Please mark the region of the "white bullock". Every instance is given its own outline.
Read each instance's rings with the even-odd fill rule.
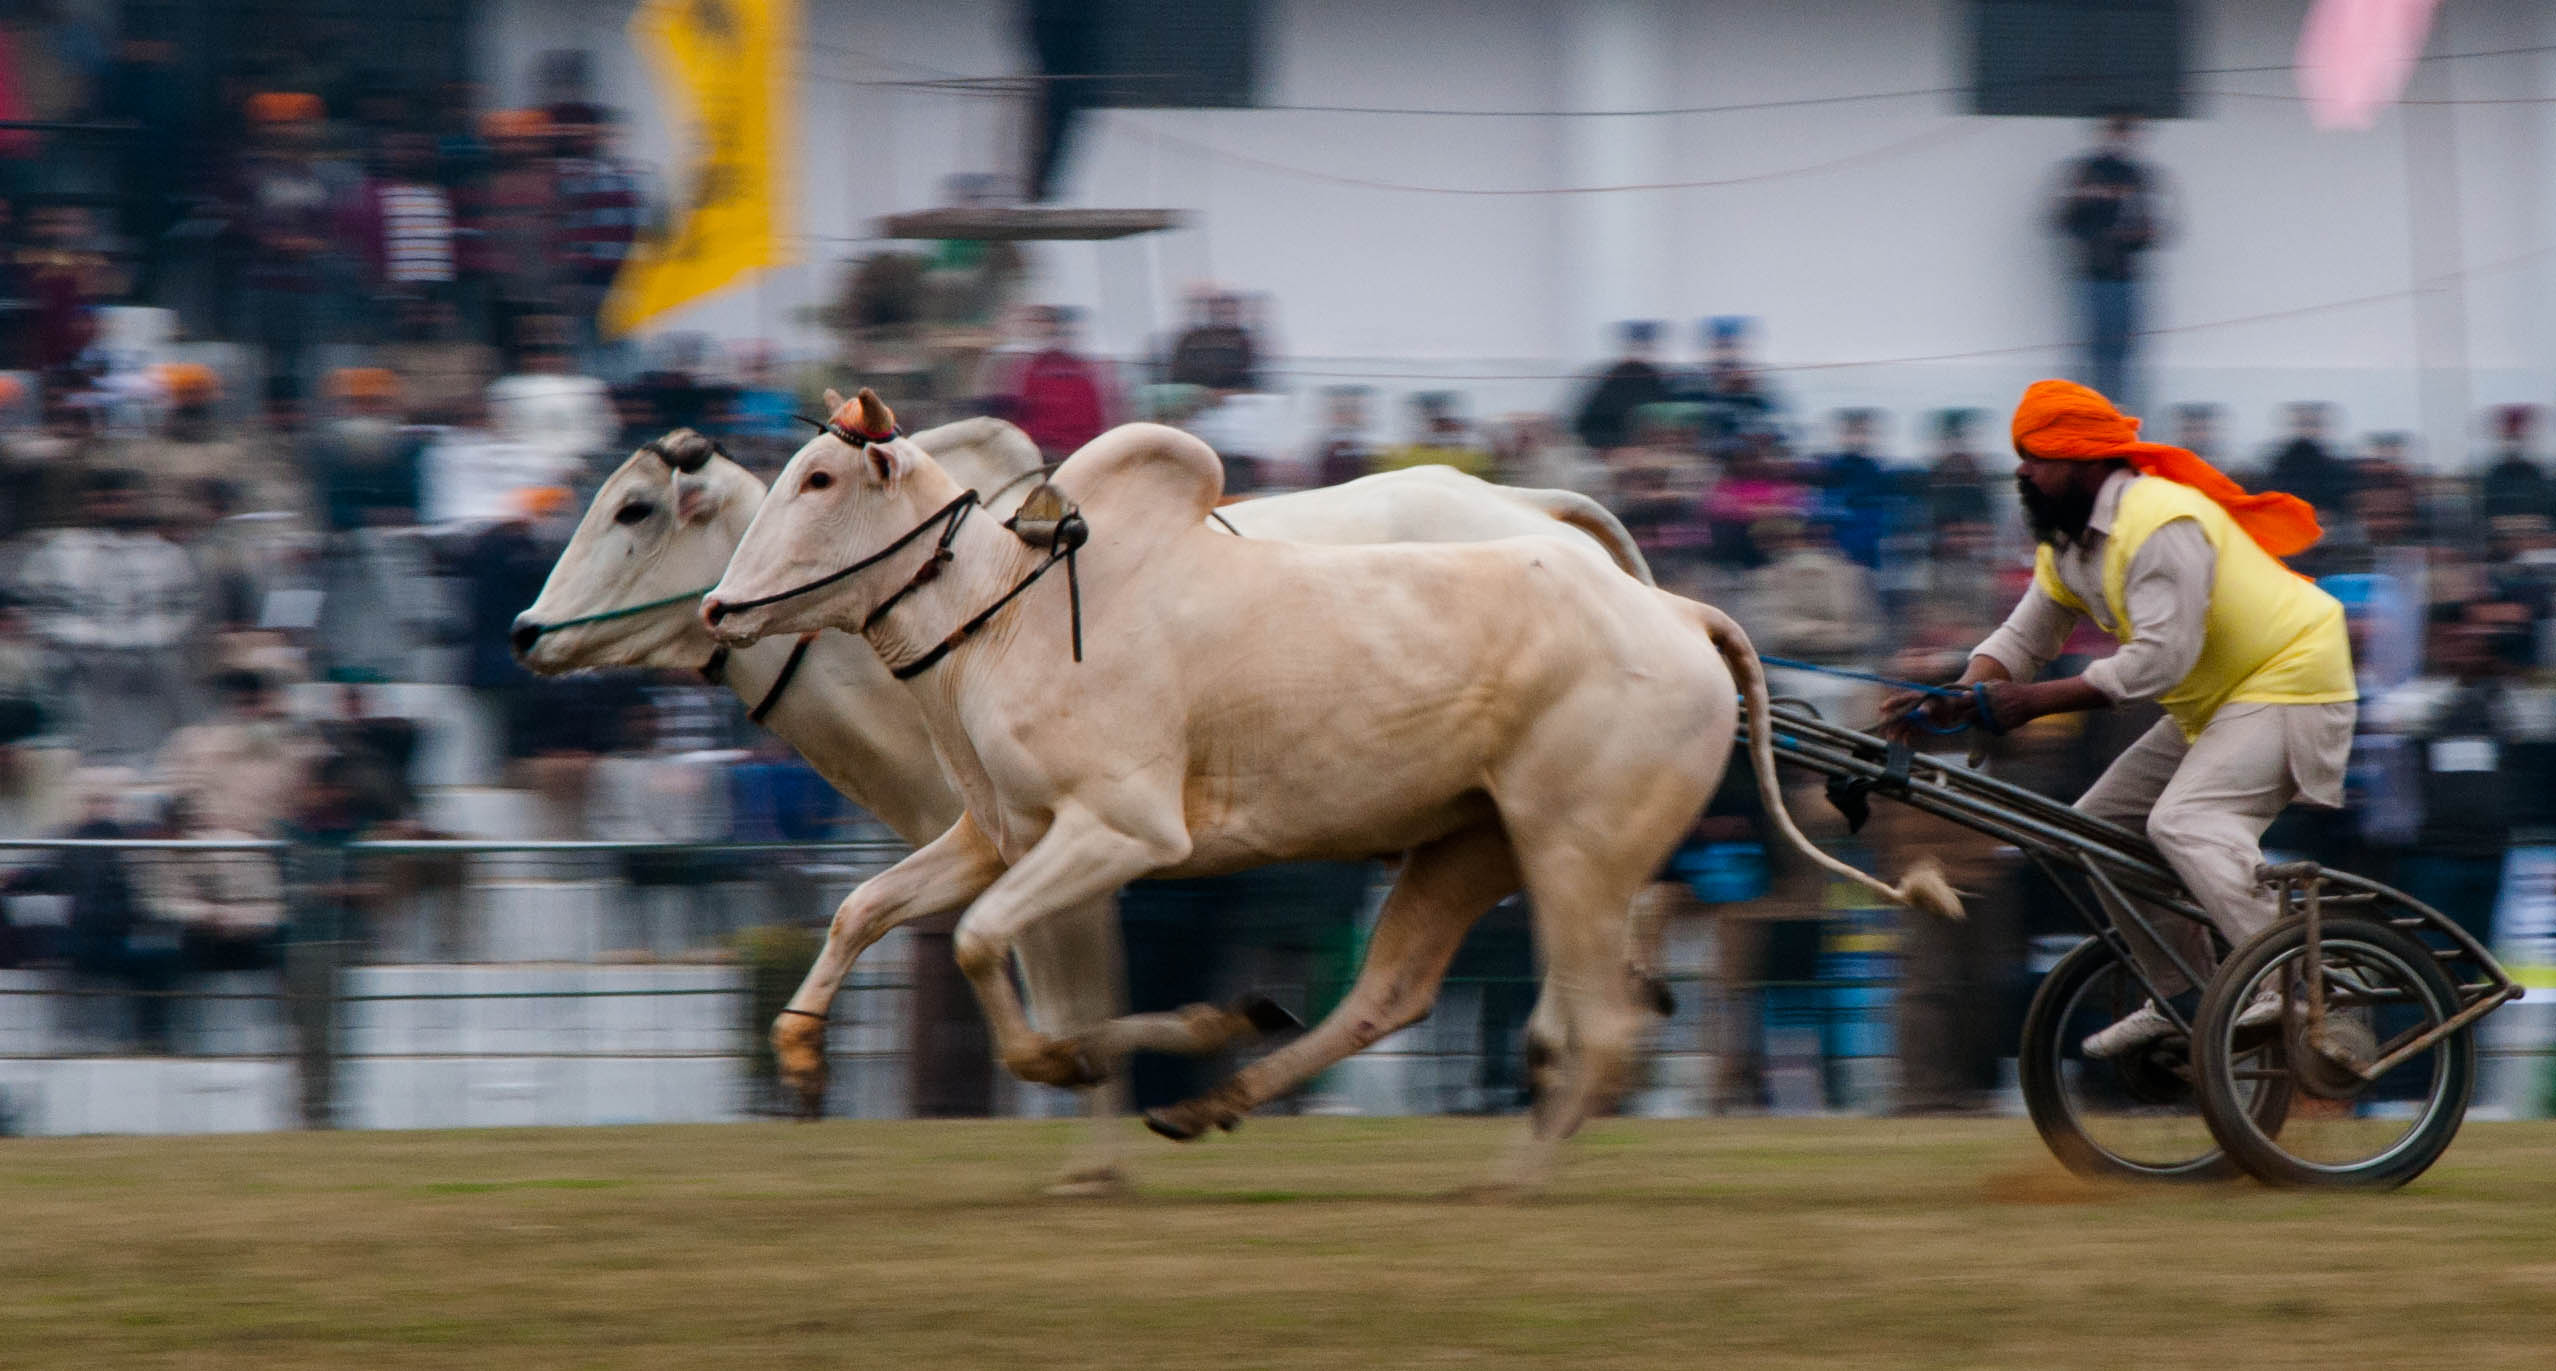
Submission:
[[[516,622],[513,645],[530,669],[547,674],[600,667],[709,668],[840,791],[917,847],[946,831],[964,808],[937,762],[920,712],[864,641],[840,634],[723,650],[702,626],[693,603],[720,575],[765,495],[763,484],[696,434],[680,430],[641,449],[603,483],[538,599]],[[1245,535],[1322,542],[1480,540],[1542,531],[1583,540],[1647,582],[1649,575],[1625,532],[1602,507],[1573,492],[1505,489],[1441,467],[1428,467],[1226,506],[1220,516]],[[1062,1031],[1097,1026],[1120,1012],[1122,957],[1113,900],[1104,895],[1048,919],[1022,938],[1017,956],[1039,1021]],[[1015,426],[978,417],[919,433],[912,439],[957,480],[999,495],[996,510],[1009,514],[1039,463],[1038,450]],[[1260,1002],[1230,1008],[1122,1020],[1110,1048],[1207,1052],[1244,1033],[1284,1023]],[[1089,1089],[1093,1139],[1058,1183],[1063,1191],[1103,1191],[1119,1181],[1112,1124],[1122,1104],[1114,1079]],[[804,1110],[814,1111],[824,1091],[823,1020],[797,1015],[783,1025],[784,1068]],[[847,959],[816,994],[802,993],[802,1002],[830,1004]]]
[[[1053,916],[1139,877],[1216,874],[1277,860],[1403,855],[1354,989],[1323,1023],[1202,1097],[1148,1115],[1157,1132],[1184,1139],[1223,1126],[1425,1012],[1464,933],[1491,903],[1523,885],[1530,897],[1546,984],[1528,1033],[1541,1084],[1535,1118],[1500,1183],[1539,1182],[1558,1142],[1617,1091],[1643,1015],[1626,962],[1628,906],[1713,791],[1729,754],[1740,692],[1751,707],[1753,759],[1777,826],[1812,860],[1901,902],[1958,910],[1939,874],[1888,887],[1810,847],[1783,812],[1770,749],[1763,675],[1743,633],[1719,611],[1641,585],[1583,547],[1546,537],[1461,546],[1324,547],[1216,534],[1200,523],[1221,492],[1221,464],[1196,438],[1150,424],[1112,430],[1054,473],[1049,548],[977,517],[961,488],[866,390],[791,458],[701,613],[730,644],[836,626],[860,631],[904,683],[967,804],[958,824],[846,900],[818,967],[775,1029],[787,1044],[796,1016],[820,1015],[854,956],[898,923],[963,907],[955,945],[1009,1070],[1034,1082],[1083,1083],[1109,1070],[1106,1035],[1055,1036],[1034,1030],[1005,970],[1016,940]],[[1040,577],[1079,544],[1066,576]]]

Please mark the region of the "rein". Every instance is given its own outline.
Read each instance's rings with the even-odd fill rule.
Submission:
[[[586,624],[615,620],[703,598],[715,585],[643,603],[536,626],[536,639],[553,631]],[[793,680],[818,634],[811,632],[800,637],[764,697],[748,710],[748,720],[758,725],[763,724]],[[731,654],[728,648],[720,645],[696,673],[709,684],[725,684],[725,670]]]
[[[536,638],[557,630],[593,623],[611,621],[670,606],[689,600],[697,601],[715,588],[715,584],[659,599],[551,623],[534,625],[537,630]]]
[[[2001,736],[2007,731],[1993,711],[1986,682],[1978,682],[1966,687],[1934,686],[1851,669],[1762,654],[1758,658],[1764,664],[1794,670],[1878,684],[1940,698],[1969,698],[1973,703],[1974,717],[1946,727],[1936,726],[1926,718],[1922,709],[1912,710],[1904,719],[1923,731],[1939,736],[1953,736],[1976,727],[1994,736]]]

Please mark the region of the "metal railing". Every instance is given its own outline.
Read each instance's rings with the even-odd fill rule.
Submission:
[[[906,851],[888,841],[693,844],[420,840],[319,844],[240,840],[61,838],[0,840],[0,987],[0,1132],[182,1132],[305,1126],[404,1127],[734,1119],[787,1108],[770,1083],[764,1029],[806,970],[837,901]],[[1896,968],[1869,915],[1840,915],[1816,973],[1730,983],[1718,979],[1711,921],[1680,920],[1663,965],[1678,1009],[1653,1029],[1647,1066],[1628,1109],[1690,1113],[1732,1103],[1794,1109],[1878,1109],[1892,1099]],[[917,1080],[973,1074],[990,1111],[1055,1115],[1072,1110],[1070,1096],[1002,1080],[989,1065],[966,991],[932,933],[902,929],[864,956],[834,1007],[830,1114],[894,1118],[926,1108]],[[1430,1018],[1356,1056],[1305,1091],[1293,1107],[1412,1113],[1496,1111],[1517,1106],[1518,1034],[1537,989],[1520,959],[1458,968]],[[221,862],[263,864],[268,880],[239,888],[277,903],[272,932],[225,942],[160,913],[146,871]],[[2550,1032],[2488,1038],[2487,1107],[2528,1114],[2546,1108]],[[1228,972],[1306,1012],[1340,990],[1346,961],[1317,975],[1259,958],[1248,945],[1226,948]],[[1764,1079],[1757,1099],[1729,1100],[1728,1059],[1753,1055]],[[1341,926],[1341,956],[1353,961],[1381,887]],[[122,881],[121,923],[80,902],[112,901]],[[1247,926],[1249,911],[1217,909],[1218,928]]]

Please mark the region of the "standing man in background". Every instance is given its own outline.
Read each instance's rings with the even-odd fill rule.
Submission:
[[[1658,321],[1636,320],[1619,324],[1620,354],[1588,387],[1575,412],[1571,427],[1582,443],[1599,457],[1634,441],[1633,414],[1642,407],[1674,401],[1668,376],[1657,363],[1660,329]]]
[[[2073,270],[2086,347],[2085,379],[2094,389],[2134,407],[2138,391],[2130,376],[2134,336],[2139,329],[2138,295],[2142,254],[2156,246],[2163,232],[2161,194],[2156,175],[2135,158],[2140,120],[2126,111],[2106,117],[2096,151],[2071,166],[2053,216],[2055,228],[2072,242]]]

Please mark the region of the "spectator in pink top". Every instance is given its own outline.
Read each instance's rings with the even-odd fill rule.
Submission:
[[[1808,508],[1808,490],[1785,473],[1781,459],[1781,439],[1763,430],[1743,436],[1729,451],[1723,475],[1704,499],[1704,515],[1712,530],[1713,560],[1738,568],[1753,569],[1767,564],[1767,553],[1757,545],[1752,530],[1768,519],[1801,517]]]

